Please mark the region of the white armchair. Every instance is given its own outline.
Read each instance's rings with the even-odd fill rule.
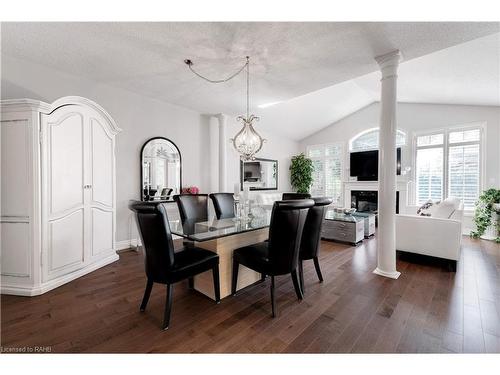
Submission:
[[[463,207],[459,200],[457,206],[452,214],[448,215],[444,218],[440,217],[433,217],[414,215],[396,215],[396,249],[402,251],[441,258],[453,261],[453,264],[456,268],[456,263],[460,258],[462,231],[462,217]]]

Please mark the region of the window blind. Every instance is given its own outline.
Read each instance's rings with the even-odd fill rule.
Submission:
[[[480,149],[479,144],[470,144],[466,145],[454,145],[449,147],[448,168],[448,186],[449,196],[460,198],[462,200],[465,210],[473,210],[479,195],[480,175]]]
[[[341,205],[342,197],[342,148],[341,144],[328,144],[324,145],[309,146],[307,156],[312,159],[314,168],[313,177],[313,183],[311,187],[311,196],[324,196],[331,197],[335,205]]]
[[[455,197],[461,199],[465,210],[473,210],[481,189],[481,128],[477,127],[458,130],[449,130],[438,133],[421,135],[416,138],[416,200],[419,205],[430,199],[439,200],[445,197]],[[444,158],[446,154],[446,166]]]
[[[424,204],[428,199],[437,200],[441,200],[443,195],[443,147],[436,147],[434,148],[417,149],[416,171],[417,199],[417,204]]]

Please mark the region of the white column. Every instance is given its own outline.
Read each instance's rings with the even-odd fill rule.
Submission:
[[[210,152],[209,157],[209,171],[210,175],[209,179],[210,185],[210,192],[217,192],[219,185],[219,128],[218,119],[212,115],[209,119],[209,148]]]
[[[219,188],[218,192],[227,192],[227,167],[226,163],[227,159],[227,146],[228,142],[226,132],[227,116],[221,113],[216,116],[219,122]]]
[[[396,269],[395,226],[396,184],[396,133],[397,129],[396,116],[397,94],[397,69],[401,57],[399,51],[395,51],[375,58],[380,67],[382,75],[381,82],[381,104],[379,142],[379,177],[378,202],[377,267],[373,272],[379,275],[395,279],[401,274]]]

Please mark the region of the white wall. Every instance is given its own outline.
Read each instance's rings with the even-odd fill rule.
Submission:
[[[207,165],[209,158],[209,117],[200,113],[151,98],[68,74],[34,63],[2,55],[1,78],[1,99],[27,98],[51,102],[61,97],[73,95],[86,97],[101,105],[124,131],[117,136],[116,162],[117,170],[117,241],[126,241],[135,237],[135,231],[127,205],[129,199],[140,199],[140,165],[139,158],[140,148],[147,139],[154,136],[163,136],[172,140],[179,147],[182,157],[182,176],[183,186],[195,185],[208,194],[210,186],[210,169]],[[271,158],[279,160],[280,188],[289,189],[287,174],[290,157],[298,151],[298,143],[269,134],[263,134],[269,139],[259,156]],[[228,159],[228,187],[232,187],[232,181],[239,181],[239,161],[236,154],[228,147],[230,151]],[[233,136],[238,129],[229,122],[227,137]]]
[[[486,151],[484,188],[500,186],[500,149],[499,145],[500,133],[500,107],[427,104],[398,103],[397,112],[398,127],[407,133],[409,137],[408,146],[403,149],[402,156],[402,166],[410,166],[413,151],[411,141],[413,133],[426,130],[476,122],[486,122]],[[346,151],[348,148],[348,141],[361,131],[378,126],[380,111],[380,103],[374,103],[302,140],[300,144],[301,150],[305,150],[308,145],[339,141],[344,143]],[[470,230],[471,222],[470,217],[466,222],[466,230]],[[346,165],[350,159],[346,158]],[[344,170],[349,166],[344,165]]]

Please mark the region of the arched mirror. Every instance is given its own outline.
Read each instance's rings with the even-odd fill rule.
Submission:
[[[141,150],[141,196],[143,201],[159,200],[168,201],[173,201],[173,195],[180,194],[181,186],[181,174],[182,172],[180,151],[174,143],[166,138],[162,137],[156,137],[148,140],[143,146]]]

